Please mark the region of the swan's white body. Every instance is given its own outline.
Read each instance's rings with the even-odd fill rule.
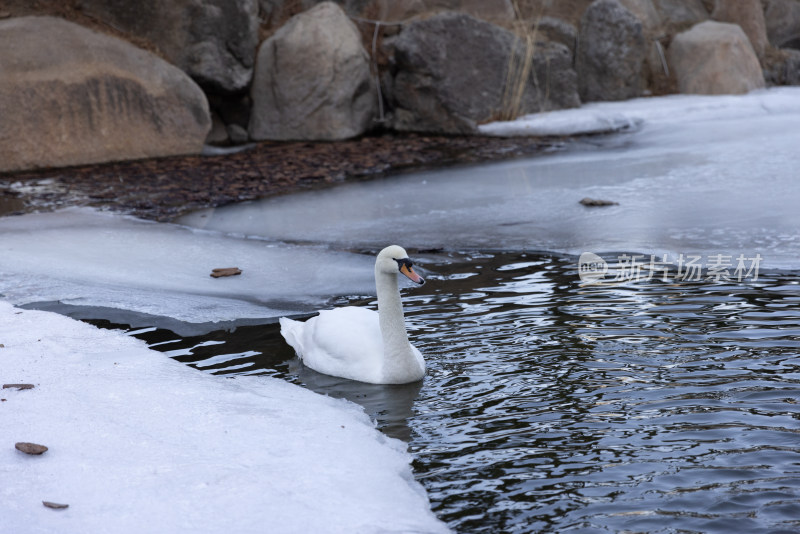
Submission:
[[[417,283],[425,282],[414,273],[405,250],[397,246],[390,246],[380,252],[376,260],[375,273],[379,312],[357,307],[346,307],[322,311],[304,323],[280,317],[281,333],[305,365],[321,373],[374,384],[401,384],[421,380],[425,372],[425,364],[421,352],[411,345],[407,337],[397,279],[398,273],[403,273]]]

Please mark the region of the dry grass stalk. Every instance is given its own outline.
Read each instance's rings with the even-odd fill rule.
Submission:
[[[533,26],[523,18],[519,6],[518,0],[512,0],[516,20],[515,37],[509,57],[506,80],[501,105],[499,120],[513,120],[521,114],[521,104],[533,66],[533,60],[536,49],[536,39],[542,15],[540,11]],[[520,52],[521,46],[518,46],[521,34],[524,41],[524,49]]]

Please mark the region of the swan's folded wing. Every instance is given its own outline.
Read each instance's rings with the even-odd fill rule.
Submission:
[[[304,363],[316,371],[326,374],[367,382],[379,382],[382,375],[383,347],[378,314],[374,311],[357,307],[345,307],[320,312],[320,315],[309,320],[304,331],[303,345],[305,353],[303,357]]]

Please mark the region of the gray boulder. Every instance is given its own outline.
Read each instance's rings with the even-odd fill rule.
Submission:
[[[664,33],[663,24],[661,16],[656,8],[653,0],[620,0],[620,3],[642,22],[644,32],[647,37],[653,39],[657,38]]]
[[[699,23],[709,19],[710,15],[702,0],[653,0],[654,5],[659,14],[661,20],[664,27],[664,32],[671,35],[678,32],[683,31]]]
[[[291,17],[308,10],[323,2],[328,0],[258,0],[261,22],[268,28],[278,28]],[[348,15],[359,16],[363,15],[366,8],[376,0],[334,0]]]
[[[765,21],[769,40],[772,45],[778,48],[789,48],[800,49],[800,0],[766,0],[765,5]]]
[[[765,83],[760,65],[752,46],[740,26],[734,24],[706,21],[685,32],[679,34],[673,39],[668,51],[668,60],[677,80],[679,92],[697,94],[742,94],[758,88],[764,87]]]
[[[770,85],[800,85],[800,50],[790,49],[777,49],[768,54],[764,72],[766,82]]]
[[[144,39],[149,42],[163,54],[166,59],[183,70],[204,87],[215,91],[230,92],[243,91],[251,81],[256,48],[258,44],[258,5],[256,0],[142,0],[135,2],[124,0],[79,0],[79,7],[86,13],[123,31]]]
[[[584,13],[581,20],[576,57],[576,67],[580,97],[584,101],[611,101],[628,99],[640,96],[643,90],[643,67],[646,51],[646,43],[641,22],[616,0],[595,0]]]
[[[569,49],[562,44],[539,42],[529,49],[509,31],[465,14],[448,12],[406,24],[397,36],[387,41],[387,53],[393,58],[392,75],[387,92],[394,115],[394,126],[397,130],[448,133],[469,133],[474,131],[477,124],[502,118],[509,119],[519,115],[549,110],[576,107],[579,103]]]
[[[574,26],[578,25],[581,17],[586,8],[591,4],[593,0],[517,0],[516,4],[519,6],[523,19],[534,21],[540,17],[550,17],[560,19]]]
[[[22,17],[0,21],[0,117],[0,171],[63,166],[172,155],[200,153],[211,123],[207,102],[201,89],[179,69],[159,58],[124,41],[91,31],[78,25],[54,17]]]
[[[515,18],[515,12],[511,0],[494,0],[490,1],[482,0],[372,0],[365,10],[370,16],[383,21],[401,21],[409,19],[415,16],[427,13],[435,13],[443,11],[453,11],[467,14],[480,19],[493,22],[512,22]]]
[[[535,28],[537,32],[537,38],[542,38],[545,40],[562,44],[568,48],[572,56],[574,57],[577,40],[577,30],[575,26],[561,19],[553,17],[545,17],[543,16],[532,23],[532,29]]]
[[[669,37],[660,14],[656,8],[653,0],[620,0],[621,4],[633,14],[642,23],[645,40],[645,59],[643,69],[645,84],[644,94],[666,94],[674,92],[674,81],[670,78],[665,58],[665,45]]]
[[[261,45],[258,53],[254,79],[251,91],[253,106],[249,127],[250,138],[257,140],[333,140],[350,138],[364,133],[371,125],[377,109],[377,98],[370,69],[369,56],[363,48],[359,32],[339,6],[331,2],[324,2],[309,10],[294,17]]]

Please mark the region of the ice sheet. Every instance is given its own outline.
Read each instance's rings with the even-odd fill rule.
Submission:
[[[0,389],[0,515],[0,533],[56,532],[60,534],[99,532],[130,533],[329,533],[446,532],[447,528],[432,515],[423,489],[413,480],[404,444],[378,433],[360,408],[274,379],[259,377],[224,379],[203,374],[145,348],[144,343],[117,332],[102,330],[50,312],[20,310],[0,301],[0,376],[3,383],[34,383],[35,390]],[[14,444],[25,440],[50,447],[43,456],[28,456],[14,449]],[[66,504],[70,507],[62,512],[43,507],[42,500]]]
[[[587,251],[603,254],[624,251],[667,256],[673,263],[680,254],[762,256],[762,268],[800,268],[800,180],[796,179],[800,161],[800,88],[782,88],[734,97],[675,96],[586,106],[594,114],[598,108],[641,124],[631,132],[599,137],[557,154],[500,163],[397,176],[196,213],[182,219],[183,226],[151,223],[85,209],[0,218],[0,295],[15,304],[47,303],[111,308],[194,323],[272,318],[285,314],[309,312],[324,307],[332,296],[374,293],[373,257],[340,250],[379,249],[393,242],[408,248],[443,248],[447,250],[539,250],[580,254]],[[210,279],[210,269],[229,266],[242,268],[241,277]],[[587,208],[577,202],[585,196],[620,202],[616,207]]]
[[[316,309],[335,295],[370,294],[374,291],[373,258],[363,255],[332,251],[320,246],[299,247],[236,236],[222,236],[166,224],[158,224],[86,209],[70,209],[57,212],[0,218],[0,296],[15,304],[57,300],[69,304],[111,307],[198,323],[248,318],[270,317]],[[209,277],[213,268],[233,266],[243,269],[242,275],[216,279]]]
[[[764,268],[800,268],[800,182],[797,178],[800,158],[800,88],[781,88],[740,96],[711,97],[693,96],[655,98],[601,105],[610,113],[625,113],[642,123],[635,131],[592,140],[579,148],[536,158],[407,175],[200,212],[182,218],[181,223],[201,228],[260,235],[271,238],[356,247],[395,242],[406,247],[441,247],[447,250],[541,250],[579,254],[585,251],[600,253],[626,251],[674,257],[680,254],[761,256]],[[584,196],[615,201],[617,206],[590,209],[578,203]]]

